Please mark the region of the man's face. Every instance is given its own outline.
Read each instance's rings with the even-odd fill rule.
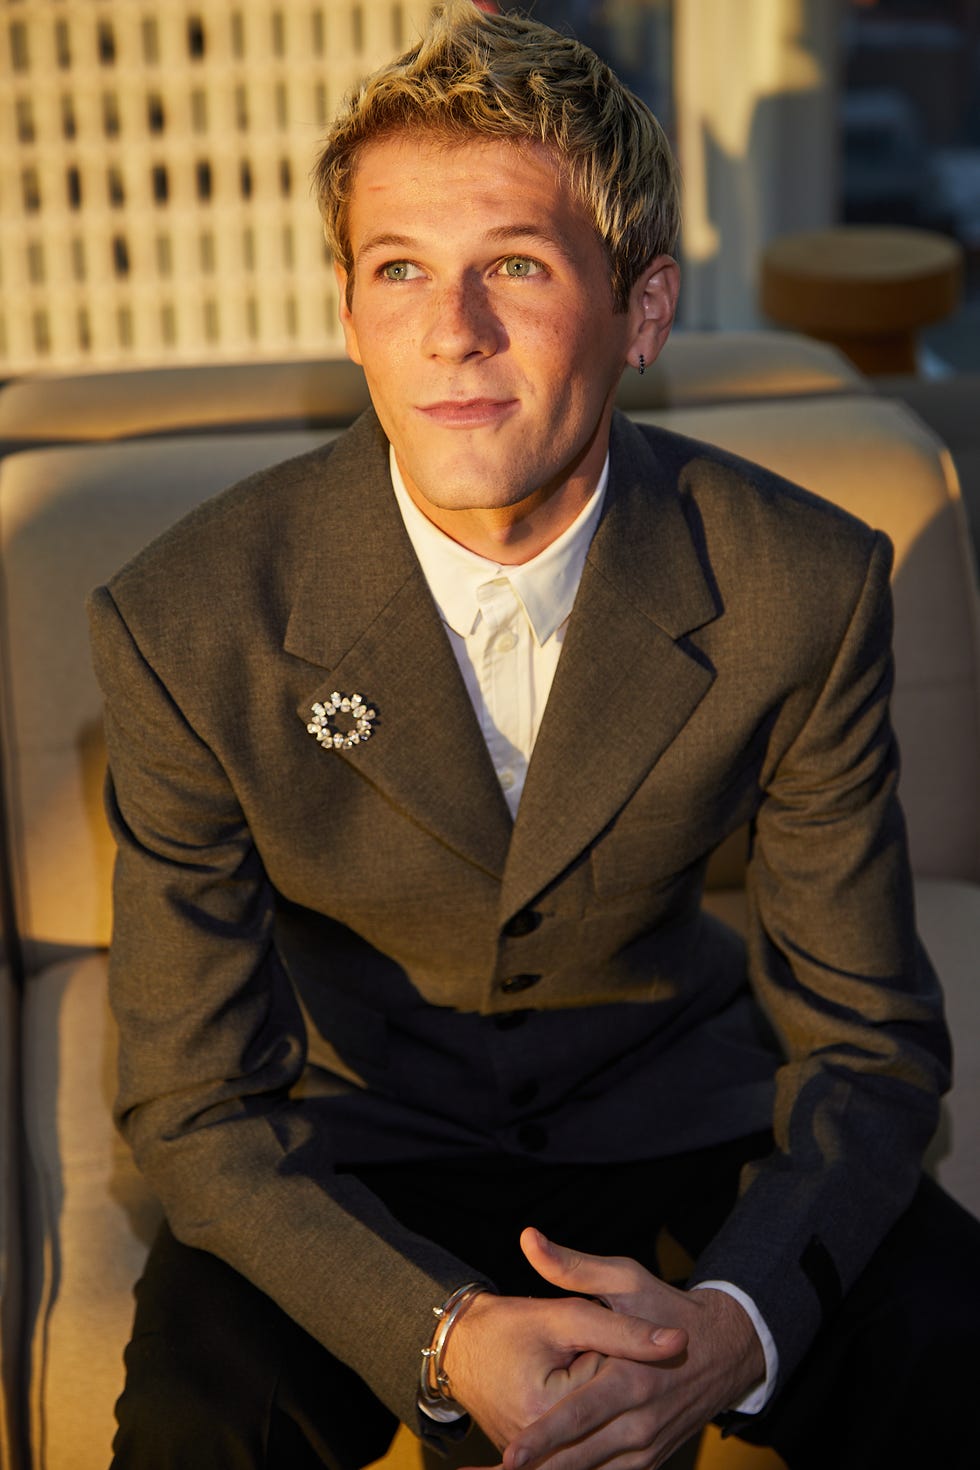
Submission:
[[[584,211],[559,181],[551,155],[543,146],[479,139],[448,145],[433,137],[399,135],[368,144],[359,157],[348,218],[354,283],[351,302],[340,310],[350,357],[363,365],[374,405],[416,503],[451,511],[537,503],[570,486],[592,490],[604,460],[615,388],[625,363],[634,318],[614,311],[608,263],[598,236]],[[338,271],[342,294],[347,279]]]

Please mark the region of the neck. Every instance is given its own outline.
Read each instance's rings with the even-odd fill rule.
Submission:
[[[516,505],[496,508],[447,509],[433,505],[408,483],[406,487],[415,504],[438,529],[462,546],[486,559],[505,565],[521,565],[531,560],[555,541],[577,518],[595,490],[598,479],[597,475],[587,480],[573,480],[549,495],[534,494]]]

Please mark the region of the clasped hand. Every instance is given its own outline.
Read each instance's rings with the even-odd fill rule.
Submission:
[[[522,1233],[521,1248],[539,1276],[575,1296],[556,1299],[480,1296],[474,1301],[449,1338],[445,1365],[456,1397],[502,1452],[502,1470],[590,1470],[610,1464],[617,1470],[652,1470],[719,1412],[739,1401],[764,1374],[763,1352],[748,1316],[730,1296],[714,1290],[683,1292],[666,1285],[631,1258],[589,1256],[554,1244],[530,1228]]]

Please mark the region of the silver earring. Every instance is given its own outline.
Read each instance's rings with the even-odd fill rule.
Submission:
[[[639,354],[638,363],[638,372],[640,376],[644,375],[646,366],[645,359],[643,354]]]

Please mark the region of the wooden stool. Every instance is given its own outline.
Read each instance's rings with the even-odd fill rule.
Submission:
[[[932,232],[888,226],[841,226],[825,230],[779,237],[762,254],[760,301],[763,311],[776,322],[837,346],[867,375],[915,372],[917,330],[950,314],[960,302],[964,254],[956,241]]]

